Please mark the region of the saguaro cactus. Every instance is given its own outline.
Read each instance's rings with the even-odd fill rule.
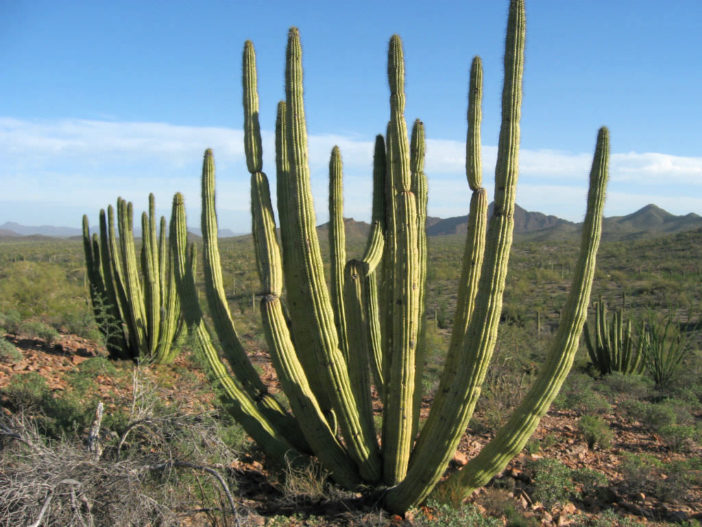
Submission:
[[[282,244],[279,248],[267,181],[262,166],[254,49],[247,41],[244,52],[244,93],[246,158],[251,177],[253,233],[262,290],[261,311],[271,357],[299,428],[285,426],[293,418],[282,411],[265,414],[259,385],[248,368],[232,367],[232,375],[219,379],[243,414],[242,424],[272,457],[287,447],[315,455],[341,485],[353,488],[361,484],[381,489],[384,507],[399,512],[424,500],[440,481],[473,413],[496,341],[512,237],[518,162],[525,25],[524,0],[511,0],[507,29],[502,115],[495,180],[494,215],[487,221],[487,194],[481,183],[480,136],[482,65],[476,57],[470,72],[466,174],[471,192],[469,225],[452,336],[446,363],[429,417],[418,432],[418,382],[426,269],[426,182],[423,170],[424,134],[422,122],[416,121],[410,141],[404,116],[404,63],[400,37],[392,36],[389,48],[390,119],[385,137],[377,136],[373,171],[374,183],[372,226],[365,252],[361,259],[348,261],[342,274],[343,246],[340,151],[332,152],[330,195],[333,295],[328,291],[323,271],[310,188],[302,84],[301,39],[296,28],[289,31],[286,68],[286,100],[278,105],[276,129],[277,192]],[[560,388],[572,364],[586,314],[600,236],[608,158],[608,132],[604,127],[598,133],[578,265],[559,329],[542,370],[524,401],[484,450],[442,486],[452,496],[462,498],[496,474],[522,449]],[[176,196],[173,223],[180,234],[172,236],[178,284],[184,310],[197,312],[197,293],[187,272],[183,199]],[[203,173],[203,232],[215,226],[213,154],[206,152]],[[375,430],[371,393],[373,383],[382,404],[382,428]],[[219,258],[205,257],[205,275],[219,276]],[[225,330],[214,324],[225,348],[234,330],[228,315]],[[186,315],[188,322],[204,334],[201,317]],[[206,354],[213,367],[220,363],[216,354]],[[215,231],[205,246],[217,244]],[[305,445],[293,446],[300,433]],[[208,285],[209,303],[216,295]],[[240,353],[240,343],[229,347]]]
[[[100,235],[94,234],[91,241],[87,216],[83,216],[83,234],[86,263],[93,307],[100,328],[105,334],[108,350],[113,357],[146,360],[157,363],[166,363],[175,359],[175,351],[172,345],[182,327],[178,296],[176,291],[173,264],[168,250],[166,220],[161,218],[159,236],[156,236],[155,196],[149,194],[149,213],[144,212],[141,219],[142,225],[141,274],[138,269],[134,242],[132,204],[118,198],[117,205],[117,219],[119,239],[115,235],[113,206],[107,208],[107,220],[104,208],[100,213]],[[114,324],[100,324],[106,315]],[[115,323],[120,331],[113,330]]]
[[[638,374],[643,372],[645,364],[643,360],[643,348],[645,341],[644,327],[642,323],[637,342],[633,336],[631,319],[624,323],[623,316],[623,309],[616,310],[612,317],[611,326],[607,319],[607,304],[601,300],[595,303],[594,327],[591,333],[590,323],[585,323],[583,335],[591,362],[603,376],[613,372],[619,372],[623,374]]]

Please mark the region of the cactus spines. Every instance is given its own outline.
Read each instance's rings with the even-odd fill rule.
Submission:
[[[276,163],[280,245],[276,235],[267,177],[263,174],[253,45],[247,41],[244,52],[245,149],[251,178],[252,219],[258,271],[263,289],[260,307],[271,358],[305,443],[296,445],[288,427],[288,415],[264,407],[257,379],[227,373],[208,339],[185,252],[183,197],[175,199],[172,242],[184,317],[195,331],[213,368],[246,428],[271,456],[293,451],[313,453],[340,484],[350,488],[382,482],[384,507],[397,513],[420,503],[435,489],[457,447],[475,407],[495,346],[514,226],[515,189],[517,181],[525,26],[524,0],[511,0],[507,29],[501,127],[495,176],[495,207],[488,222],[488,197],[481,180],[480,135],[482,65],[475,58],[470,74],[466,173],[471,194],[469,220],[454,326],[445,367],[428,419],[417,435],[423,304],[426,276],[426,181],[423,164],[425,144],[423,122],[415,121],[410,139],[405,121],[404,68],[401,40],[393,35],[388,49],[388,77],[390,88],[390,117],[385,136],[376,137],[373,173],[374,185],[372,224],[363,257],[345,262],[340,150],[334,148],[330,163],[330,233],[333,293],[329,292],[324,276],[311,192],[302,86],[301,46],[298,29],[289,30],[286,60],[286,100],[278,105],[276,128]],[[577,269],[560,326],[540,375],[525,399],[485,449],[440,488],[460,498],[490,479],[522,448],[557,393],[572,364],[588,304],[600,235],[608,154],[608,131],[603,128],[599,133],[591,174],[586,218]],[[208,152],[203,177],[203,231],[205,235],[205,272],[212,276],[208,296],[225,302],[215,283],[221,272],[216,250],[216,223],[214,205],[214,165]],[[382,403],[382,451],[377,442],[372,403]],[[215,328],[225,349],[239,347],[221,326],[215,320]],[[381,401],[370,401],[374,383]],[[224,305],[222,320],[232,325]],[[339,422],[340,438],[335,431],[335,419]]]

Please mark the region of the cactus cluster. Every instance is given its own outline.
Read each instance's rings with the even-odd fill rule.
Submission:
[[[572,364],[587,312],[601,230],[608,161],[608,131],[602,127],[597,137],[579,259],[560,325],[539,375],[522,403],[481,452],[445,482],[440,482],[473,413],[496,342],[513,231],[519,144],[525,33],[524,0],[511,0],[507,29],[501,127],[495,176],[494,213],[487,219],[487,194],[481,182],[480,136],[482,71],[480,59],[474,59],[470,74],[466,170],[471,195],[469,221],[453,329],[444,369],[428,419],[419,427],[419,411],[427,253],[425,231],[427,183],[423,168],[425,147],[423,124],[416,120],[409,136],[404,116],[404,61],[400,37],[392,36],[389,47],[390,118],[385,134],[375,138],[372,226],[363,257],[345,262],[341,154],[337,147],[332,151],[330,165],[330,198],[331,292],[325,280],[310,185],[303,93],[301,43],[297,28],[288,33],[284,100],[278,104],[275,144],[279,241],[267,178],[263,170],[254,46],[248,41],[244,46],[243,93],[246,162],[251,176],[251,209],[256,260],[262,288],[260,308],[270,356],[293,415],[265,389],[241,345],[224,294],[218,247],[213,153],[205,152],[202,177],[202,219],[205,289],[215,332],[231,371],[221,361],[204,320],[194,281],[195,251],[187,246],[184,199],[179,193],[174,197],[170,236],[175,275],[183,316],[200,344],[213,373],[231,402],[232,413],[270,457],[315,455],[338,483],[348,488],[371,487],[382,489],[382,503],[387,509],[400,512],[423,501],[436,487],[456,500],[466,496],[501,470],[524,446],[558,392]],[[377,429],[372,396],[378,393],[382,410]]]
[[[115,234],[114,208],[100,209],[99,220],[99,233],[90,234],[88,217],[83,215],[83,241],[91,299],[98,326],[103,333],[109,355],[115,358],[139,360],[157,363],[168,363],[175,358],[176,350],[173,344],[183,327],[174,276],[174,268],[168,248],[166,219],[161,216],[159,234],[157,239],[154,195],[149,194],[149,213],[144,212],[141,219],[142,241],[139,266],[137,261],[133,229],[133,203],[117,198],[117,228],[119,236]]]
[[[614,312],[610,324],[607,318],[607,304],[601,300],[595,303],[594,326],[591,331],[590,324],[586,321],[583,333],[585,342],[592,365],[598,370],[601,375],[605,375],[615,372],[626,374],[640,374],[644,371],[643,349],[646,338],[644,331],[644,323],[641,324],[638,341],[632,334],[632,323],[630,319],[624,324],[623,308]]]

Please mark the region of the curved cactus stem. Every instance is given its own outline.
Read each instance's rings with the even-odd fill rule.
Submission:
[[[524,0],[511,0],[509,13],[505,57],[505,75],[502,103],[503,107],[495,179],[495,204],[487,238],[484,264],[479,283],[476,306],[464,343],[466,360],[462,362],[447,395],[445,405],[433,409],[419,436],[406,478],[386,494],[384,504],[391,510],[404,510],[411,505],[423,501],[437,483],[456,449],[474,409],[495,345],[512,237],[514,204],[518,169],[519,126],[525,30]]]
[[[289,33],[286,60],[286,116],[287,148],[289,159],[289,175],[286,179],[288,205],[291,216],[287,224],[281,224],[282,236],[293,240],[288,246],[291,250],[290,259],[285,255],[285,280],[296,342],[306,342],[307,346],[297,346],[298,353],[308,357],[301,361],[308,372],[308,364],[322,372],[323,390],[328,397],[333,394],[332,404],[351,455],[359,466],[359,470],[364,480],[371,482],[380,479],[380,461],[376,438],[372,429],[364,428],[353,395],[344,359],[339,347],[329,295],[323,275],[323,268],[316,230],[315,217],[310,188],[306,130],[303,97],[301,48],[298,29],[292,28]]]
[[[596,257],[602,230],[602,215],[608,171],[609,140],[607,128],[601,128],[598,134],[597,145],[590,175],[590,188],[588,196],[587,211],[583,228],[580,253],[572,285],[557,334],[547,356],[546,362],[530,390],[520,405],[515,410],[508,421],[497,433],[494,439],[483,448],[479,454],[445,484],[453,498],[467,497],[475,489],[485,484],[506,466],[509,461],[521,451],[559,391],[572,365],[587,312],[591,288],[595,273]]]
[[[251,183],[253,232],[255,241],[257,265],[264,290],[260,306],[265,334],[268,342],[272,360],[284,391],[288,397],[292,410],[300,425],[301,432],[312,450],[338,483],[348,488],[355,488],[360,482],[356,466],[338,440],[325,418],[310,387],[292,342],[280,299],[283,282],[283,273],[280,253],[277,241],[267,178],[262,172],[254,172]]]
[[[238,337],[227,303],[223,284],[217,234],[217,223],[215,201],[215,166],[212,152],[209,148],[205,153],[203,161],[202,178],[202,224],[204,259],[204,279],[207,299],[215,331],[218,337],[225,357],[238,381],[249,396],[258,403],[260,410],[267,418],[298,450],[307,451],[307,447],[302,437],[299,427],[268,390],[253,366]]]
[[[178,193],[174,196],[170,232],[170,240],[178,291],[181,298],[181,310],[188,328],[195,336],[199,344],[199,350],[211,369],[212,374],[220,385],[230,402],[229,409],[237,420],[268,456],[275,460],[283,459],[289,455],[296,455],[295,450],[258,408],[256,404],[235,377],[229,375],[216,350],[213,345],[200,308],[191,267],[186,262],[186,251],[187,237],[184,202],[182,195]]]

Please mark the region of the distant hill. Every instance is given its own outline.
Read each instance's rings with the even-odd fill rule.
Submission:
[[[50,237],[64,237],[66,238],[74,236],[81,235],[82,231],[80,228],[50,226],[46,225],[38,226],[26,226],[13,222],[6,222],[0,226],[0,231],[9,231],[17,236],[27,236],[38,235]]]
[[[515,204],[515,234],[521,234],[550,229],[557,229],[567,227],[575,227],[576,224],[552,215],[546,215],[539,212],[530,212]],[[437,221],[432,224],[427,226],[427,234],[430,236],[460,234],[467,232],[468,215],[464,216],[454,217]],[[494,204],[491,203],[488,210],[488,218],[492,215]]]
[[[650,204],[629,215],[605,218],[603,234],[603,238],[609,240],[625,240],[702,229],[702,216],[692,213],[686,215],[676,216],[652,204]],[[515,236],[520,240],[540,241],[576,239],[582,225],[550,215],[528,211],[515,204]],[[35,227],[26,226],[11,222],[0,225],[0,238],[13,238],[30,236],[72,238],[81,237],[81,229],[68,227],[43,226]],[[427,235],[432,236],[441,236],[463,234],[467,229],[467,215],[444,219],[433,217],[427,217]],[[365,241],[371,226],[366,222],[345,218],[346,235],[348,242]],[[219,234],[221,238],[243,236],[229,229],[220,229]],[[328,222],[317,227],[321,236],[327,237]],[[199,238],[201,234],[199,227],[189,227],[189,232]],[[487,214],[492,215],[492,203]],[[97,227],[91,227],[91,232],[97,232]],[[140,237],[140,232],[135,231],[135,236]]]
[[[606,218],[604,224],[604,235],[606,239],[635,239],[654,234],[661,234],[682,232],[702,228],[702,216],[692,213],[681,216],[675,216],[655,205],[650,204],[629,215],[623,216]]]

